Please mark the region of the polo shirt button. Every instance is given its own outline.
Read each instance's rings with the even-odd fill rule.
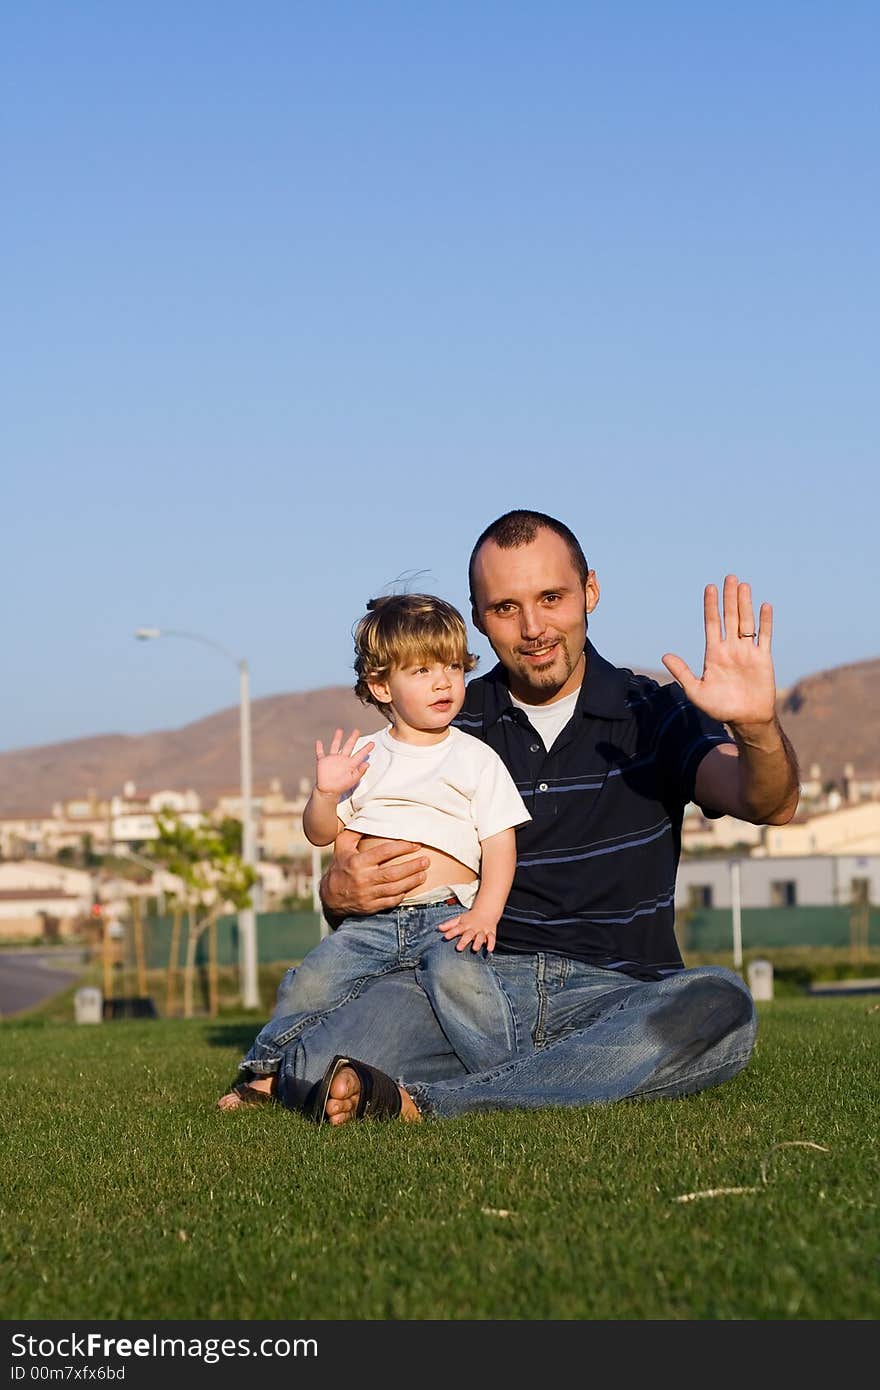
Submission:
[[[530,746],[530,751],[534,753],[540,751],[540,744],[535,743]]]
[[[539,784],[538,790],[545,793],[548,789],[548,784],[545,782],[541,782],[543,783]]]

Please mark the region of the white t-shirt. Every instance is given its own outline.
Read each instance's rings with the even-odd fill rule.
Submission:
[[[504,830],[526,823],[531,819],[511,777],[498,755],[483,742],[451,726],[445,739],[433,745],[415,745],[395,739],[388,728],[359,739],[354,751],[373,740],[367,771],[353,791],[339,801],[336,814],[349,830],[385,838],[411,840],[443,851],[478,873],[481,859],[480,842]]]
[[[532,726],[541,738],[547,752],[551,749],[556,739],[573,715],[580,691],[578,688],[568,696],[545,705],[537,706],[529,705],[511,696],[511,700],[514,705],[525,712]]]

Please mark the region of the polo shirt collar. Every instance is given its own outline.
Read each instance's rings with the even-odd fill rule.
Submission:
[[[575,709],[575,715],[590,715],[605,718],[624,718],[628,713],[626,697],[630,672],[615,667],[599,654],[588,638],[586,644],[586,671]],[[485,722],[487,726],[495,723],[509,710],[513,708],[504,667],[499,663],[485,676],[486,696]]]

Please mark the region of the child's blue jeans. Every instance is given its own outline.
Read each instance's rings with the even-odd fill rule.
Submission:
[[[367,982],[394,972],[409,971],[427,996],[453,1051],[457,1054],[467,1072],[482,1072],[517,1055],[529,1036],[518,1025],[512,1002],[498,975],[491,955],[485,949],[456,951],[456,940],[446,941],[437,927],[463,912],[461,904],[454,900],[440,903],[402,905],[371,916],[348,918],[280,982],[274,1015],[261,1031],[239,1069],[259,1076],[276,1073],[285,1048],[324,1015],[355,999]]]

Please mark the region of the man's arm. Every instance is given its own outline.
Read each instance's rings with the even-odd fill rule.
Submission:
[[[795,753],[776,716],[776,690],[771,653],[772,611],[770,604],[762,604],[756,630],[750,586],[730,574],[725,578],[723,596],[724,630],[715,585],[707,586],[704,595],[705,650],[703,675],[698,679],[681,657],[666,653],[662,661],[696,707],[729,727],[736,744],[715,747],[701,760],[695,779],[694,800],[706,808],[759,824],[786,824],[797,810],[800,777]]]
[[[419,843],[390,840],[372,839],[364,849],[357,849],[361,837],[357,833],[343,830],[336,839],[334,857],[321,882],[320,894],[327,918],[334,925],[347,915],[369,915],[398,905],[406,895],[418,889],[425,881],[430,861],[427,857],[407,857],[423,848]]]
[[[696,774],[694,800],[701,806],[757,824],[783,825],[791,820],[798,806],[799,780],[797,760],[793,747],[777,721],[773,725],[744,729],[730,726],[736,745],[725,744],[711,749],[702,760]]]

